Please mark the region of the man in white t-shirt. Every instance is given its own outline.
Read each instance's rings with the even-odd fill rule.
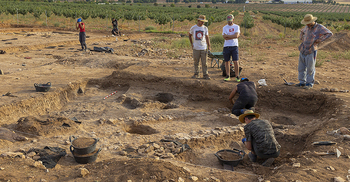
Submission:
[[[227,16],[227,25],[224,26],[222,34],[224,39],[225,39],[223,51],[226,73],[227,77],[223,80],[225,81],[229,81],[230,79],[230,61],[231,57],[234,64],[234,69],[236,76],[236,78],[235,78],[237,82],[240,82],[239,73],[239,66],[238,62],[239,58],[238,43],[238,38],[240,35],[240,29],[239,25],[233,23],[234,18],[235,17],[231,14]]]
[[[210,78],[208,74],[207,61],[207,53],[209,49],[210,51],[210,45],[208,29],[204,24],[204,22],[207,22],[206,18],[204,15],[200,15],[198,19],[196,20],[198,20],[197,24],[191,27],[189,34],[189,39],[193,50],[194,68],[195,66],[194,74],[191,78],[199,78],[199,60],[201,59],[202,64],[203,78],[209,80],[210,80]]]

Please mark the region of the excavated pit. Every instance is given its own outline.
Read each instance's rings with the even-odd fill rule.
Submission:
[[[155,77],[142,78],[114,72],[113,74],[105,78],[91,80],[72,84],[54,93],[48,93],[39,98],[14,104],[10,107],[24,114],[16,114],[16,117],[27,117],[27,113],[31,111],[31,115],[43,115],[39,108],[23,107],[23,102],[38,106],[42,103],[53,102],[45,105],[40,109],[46,109],[45,115],[68,118],[77,118],[83,124],[75,126],[74,130],[60,129],[63,125],[57,126],[54,131],[65,131],[64,135],[83,135],[94,136],[98,135],[106,140],[102,146],[109,147],[121,141],[128,144],[115,147],[116,150],[123,151],[129,156],[135,157],[168,158],[192,164],[222,169],[218,160],[214,155],[218,150],[234,148],[244,150],[244,146],[240,142],[244,135],[243,126],[235,116],[230,115],[230,106],[227,102],[226,97],[230,92],[214,85],[197,85],[190,81],[180,81]],[[280,157],[276,159],[275,166],[290,162],[288,159],[302,152],[306,141],[316,130],[327,122],[340,103],[336,98],[316,92],[311,93],[296,92],[286,88],[260,87],[258,91],[259,99],[256,109],[263,119],[271,120],[278,141],[282,147]],[[246,157],[234,170],[255,174],[251,164]],[[53,134],[48,127],[36,127],[31,134],[42,135],[49,133]],[[25,132],[22,127],[24,119],[16,125],[2,124],[7,128]],[[8,106],[2,106],[0,112],[9,119],[15,112],[8,112]],[[168,143],[158,143],[162,139]],[[70,122],[76,125],[73,121],[69,119]],[[109,95],[116,91],[115,95]]]

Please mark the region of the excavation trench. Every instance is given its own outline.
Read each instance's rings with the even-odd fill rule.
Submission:
[[[222,169],[214,153],[222,149],[245,149],[240,141],[244,136],[243,125],[234,117],[228,115],[231,106],[226,103],[229,90],[219,85],[195,82],[191,80],[182,80],[158,77],[150,75],[137,75],[116,70],[111,76],[99,79],[94,79],[73,83],[52,92],[48,92],[40,96],[0,107],[0,115],[2,125],[10,129],[18,129],[17,120],[32,116],[36,117],[47,115],[53,117],[76,118],[83,124],[75,126],[73,130],[65,130],[65,135],[79,134],[83,135],[91,132],[86,128],[94,128],[94,134],[101,134],[101,138],[105,138],[104,143],[105,147],[110,147],[118,141],[130,142],[130,138],[145,138],[137,143],[116,147],[121,151],[125,151],[129,157],[151,157],[168,158],[198,165]],[[282,147],[280,157],[276,159],[275,164],[279,165],[289,162],[289,158],[298,155],[303,151],[307,138],[325,124],[340,104],[336,98],[317,92],[295,92],[295,90],[284,87],[262,87],[258,89],[259,100],[256,108],[263,118],[271,121],[278,141]],[[257,172],[252,169],[252,165],[246,157],[234,170],[253,174]],[[44,137],[55,136],[54,131],[48,131],[39,134]],[[31,132],[22,127],[20,132]],[[149,149],[152,146],[162,146],[162,150],[156,147]],[[44,129],[50,130],[50,126]],[[82,132],[82,127],[86,133]]]

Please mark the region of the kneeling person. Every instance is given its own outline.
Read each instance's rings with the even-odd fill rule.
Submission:
[[[262,158],[267,160],[261,165],[268,167],[271,166],[275,158],[279,156],[281,147],[275,138],[274,132],[272,127],[269,121],[258,119],[260,115],[255,113],[251,110],[247,110],[241,115],[239,117],[240,122],[245,123],[244,130],[246,138],[243,138],[242,141],[245,145],[247,149],[251,151],[248,155],[252,162],[256,162],[257,157]]]

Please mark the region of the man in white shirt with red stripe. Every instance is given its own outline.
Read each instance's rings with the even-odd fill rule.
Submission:
[[[210,51],[210,44],[208,28],[204,25],[204,22],[207,22],[206,18],[204,15],[200,15],[198,19],[198,20],[197,24],[191,27],[189,34],[189,39],[193,50],[194,68],[195,66],[194,74],[191,78],[199,78],[199,60],[201,59],[202,64],[203,78],[209,80],[210,80],[210,78],[208,74],[207,61],[207,54],[209,49]]]
[[[231,57],[234,64],[234,69],[236,77],[236,81],[240,83],[239,74],[239,66],[238,62],[239,58],[238,43],[238,38],[240,35],[240,29],[239,25],[233,23],[234,18],[235,17],[231,14],[227,16],[227,25],[224,26],[223,29],[222,35],[225,40],[224,44],[223,53],[225,64],[226,73],[227,77],[223,80],[225,81],[229,81],[230,79],[230,61]]]

